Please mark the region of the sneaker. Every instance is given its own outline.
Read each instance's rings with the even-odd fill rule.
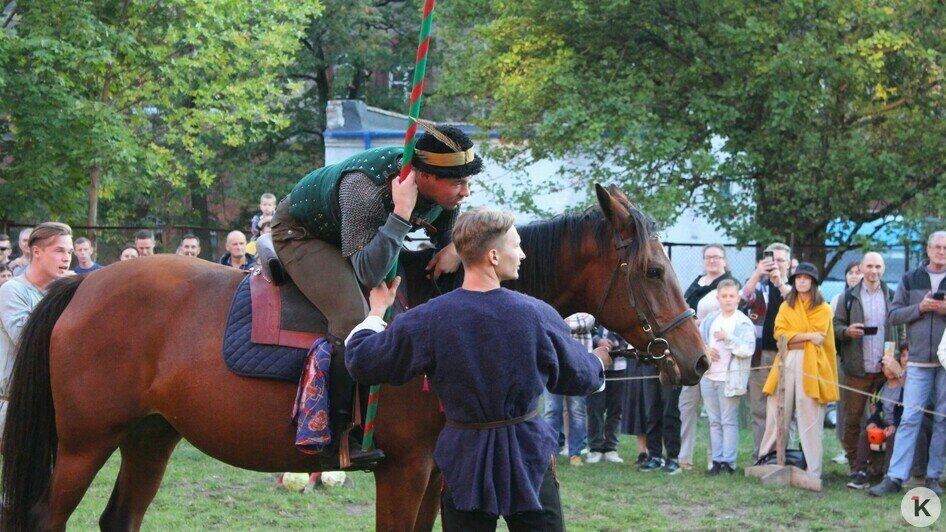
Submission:
[[[587,447],[584,447],[580,452],[581,455],[587,455],[590,451],[591,450]]]
[[[718,462],[713,462],[712,466],[706,473],[707,476],[716,476],[720,474],[722,468],[720,463]]]
[[[833,458],[832,459],[833,462],[842,465],[846,465],[848,464],[848,460],[846,456],[846,453],[842,450]]]
[[[663,472],[669,475],[677,475],[683,472],[680,468],[678,460],[674,459],[671,459],[666,461],[666,462],[662,469]]]
[[[870,486],[868,480],[867,473],[858,471],[849,476],[849,481],[846,486],[853,489],[866,489]]]
[[[643,452],[638,455],[637,459],[634,464],[634,465],[639,466],[643,465],[647,460],[648,458],[648,454]]]
[[[721,472],[724,472],[730,475],[732,475],[735,473],[735,469],[731,464],[724,462],[722,463],[721,464]]]
[[[644,463],[639,466],[639,471],[646,472],[650,472],[660,470],[664,466],[664,462],[662,458],[656,457],[650,457]]]
[[[587,455],[586,462],[589,464],[595,464],[600,462],[602,458],[602,453],[593,451]]]
[[[584,464],[583,463],[580,456],[573,456],[569,457],[569,465],[572,466],[581,466]]]
[[[559,455],[565,457],[569,455],[569,450],[567,444],[560,449]]]
[[[878,497],[901,492],[901,481],[888,477],[884,477],[880,484],[871,487],[868,491],[869,495]]]
[[[924,485],[928,489],[932,491],[939,497],[943,497],[943,490],[940,485],[938,478],[927,477]]]
[[[619,464],[623,464],[624,461],[619,455],[616,451],[607,451],[603,456],[605,461],[611,463]]]

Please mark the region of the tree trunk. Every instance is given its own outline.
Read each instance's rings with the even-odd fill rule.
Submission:
[[[193,187],[191,194],[191,205],[193,209],[199,213],[200,217],[199,225],[202,227],[193,232],[200,239],[201,245],[200,257],[210,260],[216,260],[216,250],[211,248],[210,230],[205,228],[210,227],[210,214],[207,196],[207,191],[202,187]]]
[[[98,194],[100,186],[101,174],[101,168],[98,164],[94,164],[90,170],[89,175],[89,200],[87,225],[89,226],[88,233],[88,237],[94,248],[97,236],[96,232],[98,208]]]

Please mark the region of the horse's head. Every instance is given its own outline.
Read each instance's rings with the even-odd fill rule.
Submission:
[[[693,318],[693,312],[686,303],[669,259],[657,237],[653,222],[634,206],[618,188],[612,185],[608,189],[596,184],[597,198],[603,213],[614,234],[613,245],[604,253],[599,252],[591,277],[601,289],[590,292],[601,294],[596,307],[596,317],[609,329],[618,333],[641,353],[647,353],[660,370],[661,381],[665,384],[695,385],[709,366],[703,341]]]

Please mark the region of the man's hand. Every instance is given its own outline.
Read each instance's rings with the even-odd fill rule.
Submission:
[[[853,338],[860,338],[864,336],[864,323],[851,323],[845,331],[843,335]]]
[[[721,341],[725,341],[728,337],[727,333],[724,330],[720,329],[713,333],[714,338],[717,340]]]
[[[946,314],[946,300],[940,301],[933,299],[931,291],[927,293],[919,304],[919,309],[920,313],[935,312],[942,314]]]
[[[605,338],[603,338],[598,341],[597,346],[597,347],[601,347],[610,349],[611,348],[611,344],[609,340]]]
[[[610,349],[606,347],[598,347],[593,350],[593,354],[601,360],[605,368],[609,368],[612,364],[612,360],[609,353]]]
[[[718,352],[715,348],[709,348],[707,352],[708,355],[711,361],[712,362],[716,362],[720,360],[720,356]]]
[[[758,263],[756,268],[753,274],[758,280],[760,280],[770,275],[772,269],[776,269],[774,262],[770,259],[765,258]]]
[[[437,279],[444,273],[452,273],[457,271],[461,263],[461,260],[454,244],[451,243],[439,251],[434,256],[427,265],[425,269],[432,278]]]
[[[877,428],[876,424],[872,423],[869,423],[866,427],[867,431],[868,430],[876,429]]]
[[[826,336],[824,333],[818,332],[814,332],[809,334],[811,335],[810,341],[817,346],[819,346],[823,344],[825,340]]]
[[[384,281],[370,291],[369,297],[370,309],[369,315],[373,315],[383,319],[385,312],[393,305],[401,279],[398,275],[390,284]]]
[[[392,182],[392,197],[394,204],[394,213],[410,223],[412,214],[417,202],[418,190],[415,179],[415,172],[411,171],[401,183],[397,177]]]
[[[775,267],[773,262],[773,267],[769,273],[769,278],[772,283],[777,287],[781,287],[783,283],[780,270],[776,265]]]
[[[888,438],[895,434],[896,430],[896,426],[892,425],[888,425],[884,430],[885,434]]]

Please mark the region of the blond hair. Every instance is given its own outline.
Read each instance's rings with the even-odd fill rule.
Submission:
[[[72,232],[71,227],[65,224],[57,222],[44,222],[34,228],[28,240],[28,249],[32,250],[33,246],[43,247],[46,241],[61,236],[72,236]]]
[[[455,224],[452,235],[453,242],[463,262],[468,263],[475,262],[494,246],[495,241],[507,233],[514,223],[514,217],[510,212],[484,208],[474,208],[460,215]]]

